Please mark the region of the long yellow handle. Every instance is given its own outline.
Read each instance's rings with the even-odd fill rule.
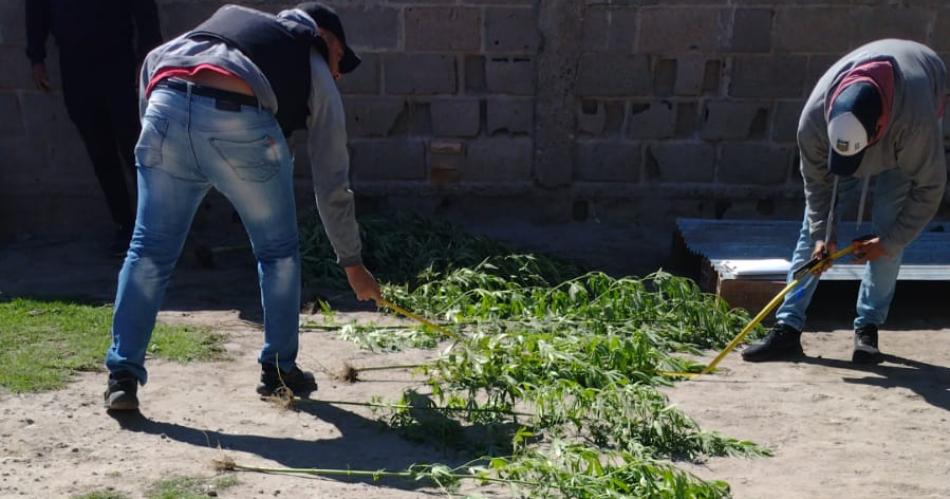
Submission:
[[[413,313],[383,298],[381,298],[377,303],[405,317],[409,318],[438,331],[444,335],[452,338],[458,340],[462,339],[459,334],[446,328],[445,327],[432,322],[423,317]]]
[[[674,377],[683,377],[692,378],[699,375],[704,375],[709,373],[714,370],[717,366],[732,350],[736,348],[749,333],[777,307],[788,293],[797,287],[804,277],[794,279],[785,286],[719,353],[701,372],[697,373],[673,372],[664,371],[660,372],[661,375]],[[856,242],[838,251],[822,260],[822,264],[818,268],[822,267],[826,264],[834,261],[852,252],[856,249]]]

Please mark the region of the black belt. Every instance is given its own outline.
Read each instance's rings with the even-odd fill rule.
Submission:
[[[259,107],[258,101],[255,97],[210,87],[187,83],[181,80],[165,79],[156,85],[156,88],[166,88],[187,93],[189,85],[191,88],[191,94],[213,98],[215,99],[216,108],[224,110],[236,111],[240,110],[239,106],[244,105],[254,107]]]

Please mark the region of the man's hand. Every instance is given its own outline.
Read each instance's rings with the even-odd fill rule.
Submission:
[[[854,263],[861,264],[875,260],[882,257],[889,256],[879,237],[875,237],[864,241],[855,241],[856,248],[854,252],[855,258]]]
[[[52,87],[49,78],[48,72],[45,63],[40,62],[32,65],[32,78],[37,88],[47,93],[52,92]]]
[[[378,303],[382,299],[379,285],[373,276],[363,264],[345,267],[345,271],[350,285],[359,300],[362,301],[372,300]]]
[[[815,243],[811,257],[813,259],[820,259],[825,258],[837,251],[836,243],[830,242],[826,245],[824,241],[819,240]],[[819,275],[831,268],[833,262],[829,261],[827,263],[818,266],[811,272],[816,275]]]

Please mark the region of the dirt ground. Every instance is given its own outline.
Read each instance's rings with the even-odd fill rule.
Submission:
[[[254,270],[238,257],[215,270],[200,269],[194,260],[186,256],[169,291],[162,320],[207,325],[226,335],[230,361],[184,365],[150,361],[150,383],[140,391],[141,415],[110,417],[100,405],[105,376],[101,373],[82,373],[63,391],[17,396],[0,390],[0,497],[65,497],[111,486],[136,498],[153,482],[173,475],[212,476],[211,462],[224,454],[246,465],[380,469],[397,469],[422,461],[454,462],[459,456],[431,446],[415,444],[380,429],[369,409],[319,404],[304,406],[300,412],[285,412],[259,400],[253,390],[257,375],[255,359],[261,340]],[[754,459],[720,458],[682,466],[703,477],[729,480],[737,498],[950,497],[950,330],[938,288],[929,288],[920,299],[900,288],[889,330],[882,333],[881,346],[890,356],[883,366],[862,369],[850,363],[849,316],[839,305],[816,306],[815,333],[805,336],[806,361],[752,366],[731,355],[724,363],[722,373],[668,389],[671,399],[706,428],[773,447],[775,457]],[[100,257],[102,245],[88,241],[30,242],[0,248],[0,293],[5,296],[78,296],[99,300],[111,300],[120,261]],[[339,382],[319,369],[334,370],[346,362],[359,365],[418,361],[432,353],[370,354],[323,331],[302,334],[301,365],[318,371],[319,390],[313,398],[364,401],[375,395],[393,398],[403,388],[419,382],[408,373],[375,373],[356,385]],[[239,484],[218,494],[223,497],[403,498],[441,496],[440,490],[414,488],[412,484],[378,483],[362,480],[289,477],[246,473],[238,475]],[[353,309],[335,320],[390,320],[356,307],[343,296],[332,296],[340,307]]]

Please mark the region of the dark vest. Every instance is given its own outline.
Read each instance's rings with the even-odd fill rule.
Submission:
[[[216,38],[239,50],[261,70],[276,95],[278,106],[276,117],[285,135],[306,127],[309,110],[309,98],[311,89],[310,66],[310,49],[316,46],[324,55],[327,50],[322,38],[312,35],[309,31],[293,22],[283,22],[275,16],[259,11],[228,5],[221,8],[206,21],[187,34],[188,38],[201,37]]]

